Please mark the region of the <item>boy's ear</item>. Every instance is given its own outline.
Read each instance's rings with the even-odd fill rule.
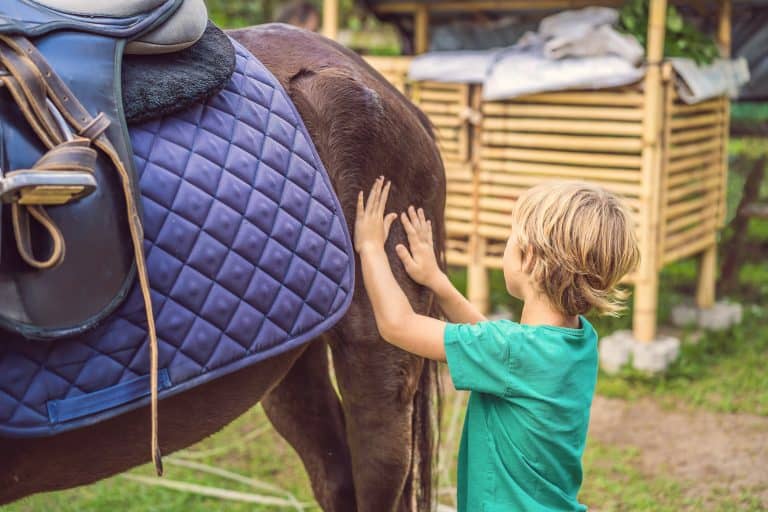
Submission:
[[[532,246],[530,244],[526,246],[521,255],[522,267],[523,272],[530,274],[533,269],[535,261],[534,251]]]

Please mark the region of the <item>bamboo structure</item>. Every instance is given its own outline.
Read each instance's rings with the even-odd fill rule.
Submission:
[[[487,269],[500,267],[514,201],[522,191],[542,181],[554,179],[584,179],[621,195],[632,210],[641,247],[641,265],[628,280],[635,288],[633,327],[636,340],[651,341],[656,337],[659,278],[663,266],[686,257],[699,257],[699,273],[696,299],[699,307],[708,308],[714,304],[717,231],[723,226],[725,214],[729,101],[725,96],[688,106],[677,97],[672,67],[663,60],[667,0],[651,0],[646,53],[647,71],[640,85],[607,90],[542,93],[503,101],[482,101],[481,85],[407,81],[409,57],[368,58],[369,62],[425,112],[435,126],[448,180],[446,209],[447,255],[449,264],[468,268],[468,298],[487,311],[489,296]],[[426,50],[430,12],[456,12],[496,8],[575,8],[590,5],[618,5],[622,1],[540,0],[482,0],[423,3],[391,2],[381,4],[381,11],[414,14],[415,49]],[[718,43],[724,56],[729,56],[731,2],[719,1]]]

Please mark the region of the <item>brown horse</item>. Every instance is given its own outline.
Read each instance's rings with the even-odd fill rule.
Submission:
[[[189,446],[216,432],[261,400],[272,425],[296,448],[312,481],[315,497],[324,510],[347,512],[429,510],[431,502],[434,400],[437,391],[436,366],[390,346],[380,338],[358,271],[353,303],[342,321],[314,342],[160,402],[161,445],[166,454]],[[389,211],[402,211],[410,204],[422,205],[430,218],[435,219],[437,247],[442,251],[445,190],[444,170],[428,121],[416,108],[358,56],[328,39],[283,25],[268,25],[229,32],[272,71],[293,99],[308,128],[340,200],[349,226],[353,225],[357,192],[368,189],[379,174],[393,180]],[[149,409],[142,408],[89,427],[42,439],[0,439],[0,504],[32,494],[87,484],[149,461]],[[417,311],[424,313],[431,309],[431,294],[408,279],[392,248],[406,239],[402,228],[395,224],[387,247],[396,275]],[[341,398],[335,393],[330,377],[326,347],[330,346]]]

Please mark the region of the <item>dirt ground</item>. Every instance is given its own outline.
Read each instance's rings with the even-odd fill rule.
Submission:
[[[729,493],[736,495],[744,488],[756,489],[763,503],[768,507],[768,418],[746,414],[722,414],[681,408],[666,410],[651,400],[627,401],[596,396],[593,403],[589,435],[602,443],[639,449],[640,470],[649,475],[657,475],[662,471],[683,483],[691,496],[707,496],[713,487],[726,488]]]

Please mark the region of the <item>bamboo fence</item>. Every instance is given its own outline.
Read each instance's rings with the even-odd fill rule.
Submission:
[[[628,280],[635,288],[633,320],[635,338],[648,342],[656,337],[659,273],[666,264],[697,255],[700,265],[696,301],[701,308],[714,305],[717,232],[724,224],[730,101],[726,96],[687,106],[676,96],[673,68],[662,60],[666,0],[651,0],[646,74],[640,85],[608,90],[543,93],[504,101],[481,101],[481,85],[435,82],[408,82],[407,73],[410,57],[369,57],[369,62],[428,115],[435,127],[447,174],[446,226],[448,263],[468,268],[468,298],[487,311],[489,294],[487,269],[498,268],[509,231],[510,213],[514,201],[524,189],[550,179],[581,179],[596,183],[623,197],[632,210],[641,246],[641,266]],[[395,13],[413,6],[417,47],[425,48],[429,13],[423,4],[388,3],[386,8]],[[723,56],[728,56],[731,2],[719,2],[718,38]],[[476,8],[477,2],[444,2],[431,5],[444,9]],[[548,2],[568,7],[580,2]],[[506,5],[510,0],[494,2]]]

